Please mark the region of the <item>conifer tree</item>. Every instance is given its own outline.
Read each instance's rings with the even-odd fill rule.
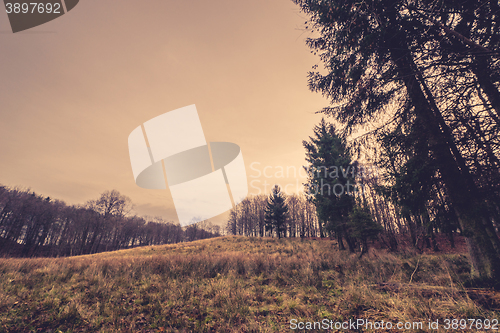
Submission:
[[[269,197],[265,211],[266,230],[271,232],[275,231],[279,239],[280,239],[282,235],[285,236],[287,216],[288,214],[288,208],[285,202],[285,196],[278,185],[275,185],[272,190],[272,192]]]
[[[344,141],[336,134],[334,126],[322,119],[321,123],[314,128],[314,137],[309,137],[310,141],[302,141],[306,151],[306,160],[309,164],[307,168],[308,174],[308,196],[315,205],[320,222],[329,233],[337,237],[339,249],[345,249],[343,239],[347,242],[350,251],[354,253],[355,245],[349,234],[347,225],[350,213],[354,208],[355,172],[355,166],[352,162]]]
[[[361,248],[361,255],[368,252],[368,239],[375,239],[378,235],[383,229],[381,225],[377,224],[373,219],[368,208],[366,207],[355,206],[353,210],[349,215],[349,220],[348,224],[350,233],[350,235],[358,240]]]

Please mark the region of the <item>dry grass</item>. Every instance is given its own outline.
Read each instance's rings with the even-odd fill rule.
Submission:
[[[0,332],[269,332],[290,332],[290,320],[317,321],[324,319],[339,321],[361,318],[374,321],[421,321],[470,318],[500,319],[499,314],[487,306],[484,300],[478,303],[462,285],[468,279],[469,263],[463,255],[395,255],[375,250],[360,259],[355,255],[337,251],[331,242],[229,237],[223,237],[188,243],[142,248],[68,258],[50,259],[0,259]]]

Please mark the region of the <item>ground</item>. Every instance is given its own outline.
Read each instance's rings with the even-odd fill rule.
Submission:
[[[438,329],[432,332],[447,332],[446,323],[460,325],[467,323],[466,331],[481,331],[499,320],[499,294],[487,289],[469,288],[470,263],[464,253],[430,254],[407,250],[392,254],[382,249],[373,249],[363,257],[338,250],[332,241],[256,238],[231,236],[179,244],[139,248],[68,258],[0,259],[0,332],[288,332],[318,322],[328,324],[330,332],[337,331],[334,325],[356,320],[363,320],[374,325],[382,323],[423,324],[422,329],[416,327],[412,332],[429,331],[428,324],[438,322]],[[363,326],[360,331],[382,332],[386,329],[371,329]]]

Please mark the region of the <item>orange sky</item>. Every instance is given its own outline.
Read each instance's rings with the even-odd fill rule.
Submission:
[[[128,155],[127,138],[132,130],[146,121],[165,112],[196,103],[207,141],[226,141],[238,144],[241,148],[247,171],[250,193],[264,192],[264,180],[269,184],[279,183],[293,193],[305,178],[296,179],[292,173],[305,163],[302,141],[312,134],[312,128],[322,117],[313,113],[328,104],[326,100],[307,89],[307,72],[320,60],[304,45],[308,34],[302,30],[305,17],[290,0],[190,0],[186,1],[170,0],[82,0],[72,11],[55,20],[24,32],[12,34],[5,12],[0,14],[0,184],[18,186],[74,204],[97,198],[104,190],[115,189],[132,199],[137,215],[160,215],[168,220],[177,221],[176,213],[168,191],[142,189],[135,184]],[[220,215],[214,222],[225,220]]]

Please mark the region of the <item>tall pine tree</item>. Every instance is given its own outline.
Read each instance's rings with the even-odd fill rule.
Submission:
[[[265,211],[266,230],[271,232],[276,231],[277,235],[279,239],[283,236],[285,236],[286,228],[286,224],[288,212],[288,208],[285,202],[285,196],[278,185],[275,185],[272,190],[272,192],[269,197]]]
[[[324,229],[338,238],[339,249],[345,249],[344,239],[347,243],[350,251],[354,253],[355,245],[349,234],[347,224],[355,203],[353,193],[355,189],[355,166],[351,162],[351,158],[347,150],[345,142],[336,134],[334,126],[322,119],[321,123],[314,128],[314,137],[309,137],[310,141],[303,141],[303,145],[306,150],[306,156],[308,176],[308,197],[315,204],[319,220]]]

